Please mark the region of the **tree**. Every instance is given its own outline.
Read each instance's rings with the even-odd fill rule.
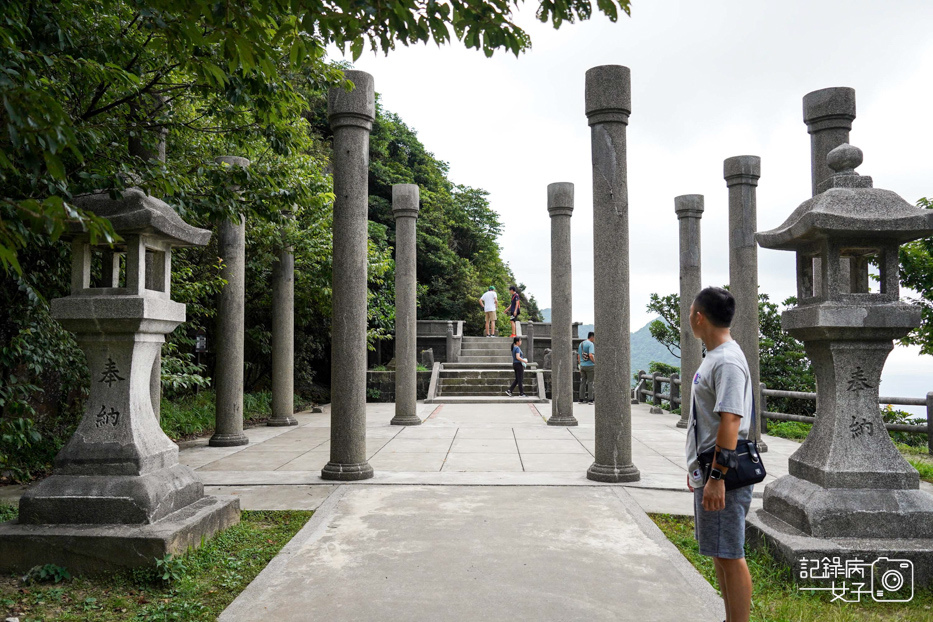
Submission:
[[[357,59],[366,45],[388,53],[397,43],[448,42],[453,38],[488,55],[499,49],[519,53],[530,47],[530,38],[512,20],[517,1],[497,0],[493,2],[414,0],[379,2],[332,0],[269,0],[243,3],[206,0],[37,0],[6,4],[0,31],[0,121],[4,128],[0,144],[0,266],[21,273],[18,253],[30,242],[29,232],[54,241],[71,225],[83,225],[95,240],[112,241],[113,233],[106,221],[75,207],[73,197],[101,187],[118,193],[130,179],[159,196],[195,197],[202,186],[189,183],[192,167],[200,173],[205,161],[158,164],[164,133],[183,129],[228,147],[223,151],[251,157],[242,150],[257,134],[266,138],[259,153],[290,154],[307,139],[298,122],[307,105],[293,76],[318,86],[345,84],[340,68],[325,62],[326,45],[348,46]],[[593,9],[589,0],[540,0],[537,17],[558,27],[564,22],[590,18]],[[217,193],[202,206],[231,214],[243,207],[230,196]],[[629,0],[597,0],[598,9],[615,21],[619,9],[629,12]],[[172,204],[184,209],[186,200]]]
[[[760,378],[771,388],[795,391],[814,391],[815,381],[810,362],[801,343],[782,330],[780,318],[780,306],[771,302],[767,294],[759,294],[759,326]],[[653,293],[647,306],[648,310],[660,314],[662,319],[656,320],[650,325],[651,335],[676,356],[680,349],[680,335],[679,294],[672,294],[661,297]],[[772,398],[769,404],[769,410],[797,414],[813,414],[814,404],[803,400],[776,400]],[[786,308],[797,304],[797,299],[792,297],[783,301],[782,306]]]
[[[933,238],[926,238],[902,245],[899,252],[901,284],[921,294],[919,298],[911,298],[910,302],[921,307],[921,325],[899,342],[905,345],[920,345],[922,354],[933,354]],[[922,198],[917,201],[917,206],[926,209],[933,209],[933,199]]]

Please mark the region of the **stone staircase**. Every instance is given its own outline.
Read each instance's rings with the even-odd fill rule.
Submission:
[[[460,357],[456,363],[439,363],[435,367],[426,403],[481,403],[546,402],[542,372],[533,364],[529,364],[524,377],[524,388],[525,398],[518,397],[519,391],[515,389],[515,397],[510,398],[504,393],[515,378],[511,362],[511,337],[463,337],[461,345]]]

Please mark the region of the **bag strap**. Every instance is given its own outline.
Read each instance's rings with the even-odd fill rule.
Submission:
[[[699,446],[698,429],[697,406],[695,395],[691,391],[693,415],[693,424],[695,440],[695,451],[698,463],[699,461]],[[751,415],[750,431],[754,430],[755,420],[757,409],[754,391],[752,391],[752,399],[753,407]]]

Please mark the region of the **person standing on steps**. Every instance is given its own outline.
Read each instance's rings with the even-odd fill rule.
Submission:
[[[511,348],[513,369],[515,374],[515,378],[509,388],[505,393],[512,398],[513,392],[517,385],[520,393],[520,397],[526,397],[524,390],[524,384],[523,380],[525,368],[528,362],[521,349],[521,338],[516,336],[513,340]]]
[[[595,333],[590,331],[586,340],[582,341],[578,347],[577,358],[580,369],[581,375],[578,400],[581,404],[593,404],[595,388],[594,382],[595,370]]]
[[[480,297],[479,302],[485,313],[484,337],[495,337],[496,329],[496,319],[498,300],[497,294],[494,286],[489,286],[487,291]]]
[[[727,491],[722,476],[738,462],[735,454],[738,438],[748,439],[754,404],[749,370],[745,356],[738,344],[731,337],[730,326],[735,313],[735,299],[726,289],[711,287],[700,291],[691,306],[689,319],[693,334],[703,342],[708,352],[693,379],[693,397],[686,438],[687,486],[694,493],[695,533],[701,554],[712,557],[729,622],[748,622],[750,615],[752,588],[751,577],[744,557],[745,521],[752,500],[753,484]],[[713,449],[713,459],[708,473],[699,465],[698,455]]]
[[[521,304],[520,296],[515,286],[511,285],[509,288],[511,296],[510,301],[510,305],[508,309],[508,315],[510,316],[511,328],[511,337],[514,338],[517,334],[517,325]]]

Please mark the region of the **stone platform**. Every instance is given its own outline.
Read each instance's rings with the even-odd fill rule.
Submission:
[[[179,555],[189,548],[196,548],[206,539],[239,522],[239,499],[232,496],[215,497],[207,496],[150,525],[31,525],[14,522],[0,523],[0,572],[24,572],[29,570],[37,559],[64,567],[73,574],[92,574],[142,566],[151,566],[154,559],[160,559],[168,554]]]

